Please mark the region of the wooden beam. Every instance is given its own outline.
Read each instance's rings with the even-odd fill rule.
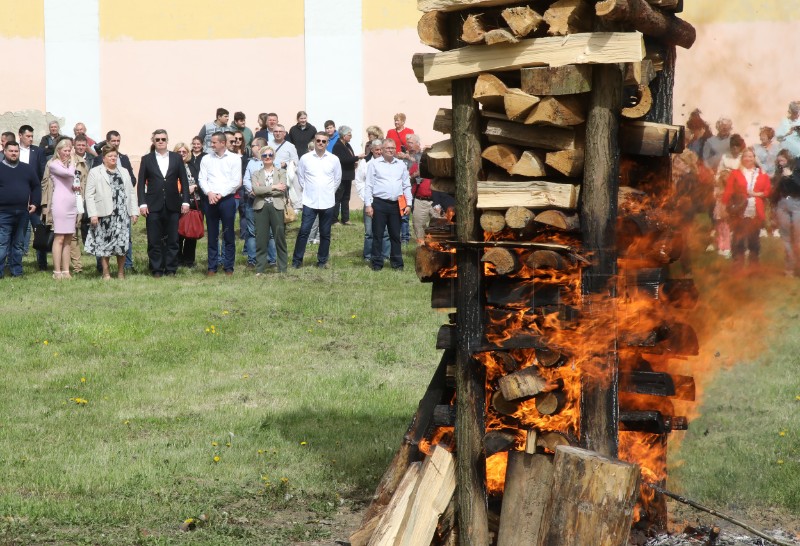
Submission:
[[[610,33],[599,32],[574,34],[567,37],[536,38],[523,40],[516,44],[499,47],[483,45],[469,46],[449,51],[422,55],[423,82],[428,83],[477,75],[482,72],[501,70],[513,70],[530,66],[558,66],[577,63],[586,64],[602,64],[640,61],[644,58],[645,52],[642,36],[639,32],[620,32]]]
[[[537,544],[541,546],[560,545],[566,546],[590,545],[623,546],[627,544],[633,519],[633,508],[638,496],[640,472],[638,466],[606,458],[597,453],[574,447],[560,446],[555,449],[552,492],[544,511]]]
[[[521,80],[520,88],[527,93],[538,96],[549,95],[569,95],[590,92],[592,82],[592,65],[580,64],[570,64],[564,66],[552,67],[548,66],[542,67],[523,68],[520,72]]]
[[[683,151],[685,142],[684,135],[684,126],[644,121],[627,121],[620,126],[620,150],[624,153],[649,156],[666,156],[672,153],[679,153]]]
[[[482,8],[517,4],[520,0],[417,0],[417,10],[427,12],[434,10],[438,10],[446,12],[456,11],[473,8]]]
[[[439,81],[441,82],[425,83],[426,89],[429,95],[434,96],[449,96],[452,91],[451,86],[449,81]],[[418,82],[423,84],[424,62],[424,54],[420,53],[412,55],[412,70]]]
[[[532,454],[516,451],[509,451],[499,528],[497,546],[534,546],[538,535],[545,507],[550,496],[553,474],[553,456],[545,454]],[[535,430],[531,444],[535,446]]]
[[[574,129],[570,128],[539,126],[528,126],[513,122],[490,119],[487,123],[485,133],[489,141],[495,143],[504,143],[522,146],[529,148],[540,148],[548,150],[557,150],[574,149],[576,145],[576,133]]]
[[[438,11],[431,11],[422,15],[417,25],[418,34],[421,42],[426,45],[435,49],[442,50],[446,50],[449,46],[449,42],[447,38],[447,16],[444,12]]]
[[[692,46],[696,38],[696,32],[693,26],[670,13],[666,13],[654,8],[646,0],[603,0],[594,5],[596,14],[602,19],[610,22],[614,21],[626,23],[644,34],[658,38],[667,45],[675,45],[688,49]]]
[[[520,182],[478,182],[478,192],[477,209],[505,209],[516,205],[531,208],[546,208],[555,207],[565,209],[576,209],[580,192],[580,187],[572,184],[540,180],[532,180]]]

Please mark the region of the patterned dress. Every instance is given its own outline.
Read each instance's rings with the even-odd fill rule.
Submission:
[[[128,250],[130,222],[128,197],[123,180],[117,171],[107,171],[111,181],[113,211],[111,215],[99,218],[99,222],[97,226],[90,229],[86,240],[85,251],[98,257],[124,256]]]

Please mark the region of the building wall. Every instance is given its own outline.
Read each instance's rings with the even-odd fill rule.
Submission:
[[[366,125],[376,124],[386,130],[392,127],[392,114],[405,111],[409,124],[428,144],[442,138],[430,128],[437,108],[449,105],[447,97],[429,97],[411,73],[411,54],[431,50],[418,43],[416,0],[238,0],[236,10],[211,0],[140,0],[131,3],[114,0],[27,0],[23,2],[0,1],[0,43],[6,52],[24,52],[5,64],[6,85],[0,89],[0,113],[30,109],[46,111],[64,119],[68,134],[76,121],[86,122],[91,136],[100,139],[109,128],[123,133],[123,150],[135,156],[146,151],[152,129],[167,128],[173,142],[190,139],[220,106],[246,112],[250,128],[255,128],[258,112],[275,111],[288,128],[299,109],[308,110],[310,121],[320,129],[327,118],[354,128],[354,145],[361,147]],[[751,142],[761,124],[776,125],[785,112],[788,101],[796,98],[793,54],[800,46],[798,33],[792,31],[800,15],[800,0],[750,2],[743,0],[687,0],[683,17],[697,27],[698,39],[692,50],[679,50],[675,94],[675,123],[682,123],[693,108],[699,107],[710,122],[725,114],[734,119],[735,127]]]

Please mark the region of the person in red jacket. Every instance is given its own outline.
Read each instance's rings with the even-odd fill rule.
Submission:
[[[391,138],[396,144],[396,158],[405,160],[408,156],[407,151],[407,136],[414,133],[412,129],[405,127],[406,117],[405,113],[398,113],[394,115],[394,121],[395,129],[391,129],[386,133],[386,138]]]
[[[759,232],[764,225],[765,217],[765,202],[771,191],[770,177],[756,164],[755,152],[752,147],[748,147],[742,154],[740,168],[731,172],[727,179],[726,185],[722,198],[728,214],[728,221],[731,225],[732,231],[732,257],[735,263],[740,266],[744,264],[745,251],[749,249],[749,260],[751,264],[757,264],[759,260],[760,245]]]

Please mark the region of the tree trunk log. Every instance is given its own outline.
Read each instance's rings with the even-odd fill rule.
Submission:
[[[552,415],[558,413],[563,409],[565,402],[565,395],[563,391],[557,390],[536,395],[535,400],[535,406],[538,412],[543,415]]]
[[[530,454],[512,450],[509,454],[506,472],[505,484],[497,546],[535,546],[545,507],[549,498],[553,475],[553,456],[545,454]]]
[[[433,144],[430,148],[422,154],[426,157],[427,173],[432,177],[440,177],[449,178],[454,176],[454,154],[452,140],[448,139]]]
[[[652,7],[646,0],[603,0],[594,5],[596,13],[601,19],[626,23],[646,35],[658,38],[668,45],[675,45],[688,49],[692,46],[696,38],[696,32],[693,26],[672,14],[665,13]]]
[[[446,108],[439,108],[434,119],[433,130],[445,134],[450,134],[452,130],[452,109]]]
[[[532,397],[548,388],[548,381],[540,375],[535,367],[530,367],[501,377],[498,381],[498,387],[505,400],[510,401]]]
[[[447,38],[447,16],[444,12],[438,11],[430,11],[422,15],[417,26],[418,34],[422,43],[440,51],[449,49],[449,42]]]
[[[537,545],[542,546],[584,546],[588,545],[625,546],[629,537],[633,516],[633,508],[639,491],[639,468],[635,465],[613,460],[580,448],[562,446],[557,448],[554,462],[553,485],[552,493],[544,511]]]
[[[536,222],[550,226],[563,231],[572,232],[580,231],[580,219],[578,214],[567,214],[561,211],[550,209],[542,212],[536,215],[535,220]]]
[[[530,268],[535,270],[540,269],[545,269],[566,270],[570,264],[560,253],[550,250],[536,250],[527,254],[524,258],[526,265]]]
[[[498,233],[503,230],[506,226],[504,214],[502,211],[488,210],[482,213],[480,217],[480,225],[483,230],[489,233]]]
[[[429,282],[440,277],[439,272],[443,269],[453,267],[455,260],[455,254],[436,250],[425,245],[421,245],[416,249],[415,262],[415,268],[418,278],[423,282]]]
[[[512,229],[523,229],[527,228],[534,218],[534,213],[530,210],[524,207],[518,206],[513,206],[506,209],[505,217],[506,225]]]
[[[514,122],[489,119],[485,132],[490,142],[497,143],[507,143],[526,147],[542,148],[548,150],[559,150],[574,149],[576,145],[576,131],[572,128],[563,127],[527,126]]]
[[[482,262],[488,262],[493,264],[496,272],[500,275],[506,275],[514,273],[518,271],[520,267],[520,263],[515,253],[508,249],[497,247],[493,247],[486,251],[481,259]]]

